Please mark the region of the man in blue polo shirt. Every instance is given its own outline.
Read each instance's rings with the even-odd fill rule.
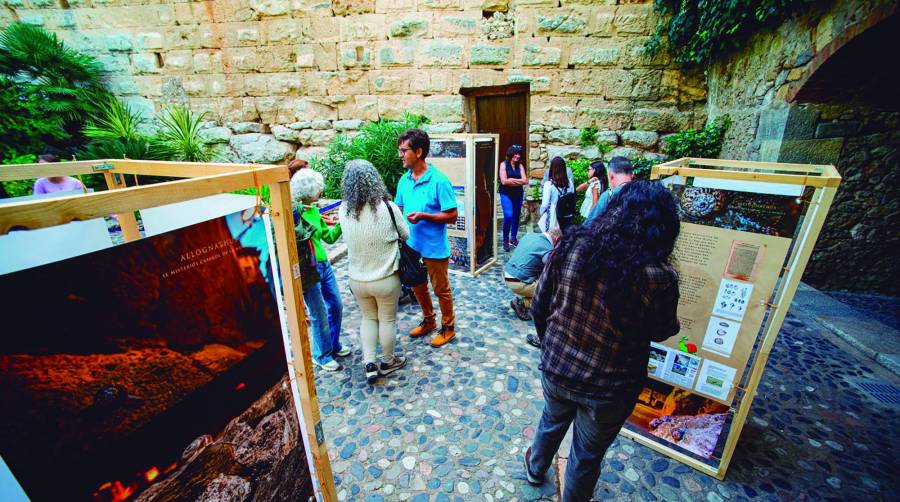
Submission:
[[[409,129],[398,138],[398,153],[407,172],[398,181],[395,203],[400,207],[410,224],[410,237],[406,243],[422,255],[433,290],[438,299],[441,312],[441,328],[430,344],[435,348],[446,344],[455,336],[452,294],[449,281],[449,264],[450,250],[447,232],[447,224],[455,222],[457,218],[456,198],[450,180],[432,165],[425,161],[430,149],[430,140],[426,132],[417,129]],[[424,336],[437,329],[436,317],[427,282],[412,289],[423,313],[424,320],[409,332],[413,339]]]

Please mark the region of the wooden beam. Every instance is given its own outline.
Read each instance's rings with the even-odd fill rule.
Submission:
[[[91,160],[89,161],[78,161],[64,162],[5,165],[0,168],[0,181],[11,181],[45,177],[64,176],[72,176],[88,174],[94,174],[100,172],[94,169],[93,166],[108,163],[108,160]]]
[[[286,168],[286,166],[280,166],[264,164],[239,164],[217,163],[202,163],[167,161],[125,160],[110,160],[114,167],[114,172],[132,175],[145,175],[193,178],[253,169],[272,168]]]
[[[307,436],[322,498],[326,502],[336,502],[337,499],[332,472],[323,434],[317,392],[315,386],[309,335],[305,316],[302,285],[298,264],[298,252],[296,246],[290,190],[288,182],[270,184],[271,203],[273,210],[271,215],[275,234],[277,254],[293,355],[292,363],[301,400],[300,404],[305,424],[301,424]]]
[[[686,177],[695,177],[764,182],[774,183],[791,184],[816,187],[835,187],[839,185],[840,178],[817,176],[810,176],[799,174],[760,173],[747,171],[705,169],[701,167],[675,167],[659,165],[657,176],[679,175]]]
[[[460,94],[467,97],[492,96],[499,96],[530,93],[530,83],[525,82],[523,83],[518,83],[490,86],[468,87],[462,87],[458,90]]]
[[[164,183],[70,196],[11,203],[0,205],[0,236],[15,228],[34,229],[64,224],[76,220],[84,220],[168,204],[262,185],[289,181],[287,169],[283,167],[265,167],[253,171],[247,170]]]
[[[115,214],[122,231],[122,235],[124,242],[132,242],[141,238],[139,228],[133,210]],[[116,190],[128,188],[122,175],[114,174],[108,171],[104,171],[103,174],[109,190]]]

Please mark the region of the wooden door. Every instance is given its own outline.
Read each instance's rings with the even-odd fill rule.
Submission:
[[[508,147],[515,143],[523,147],[523,162],[527,166],[529,146],[527,141],[528,127],[528,93],[527,91],[513,94],[475,96],[475,132],[499,134],[499,159],[505,159]]]

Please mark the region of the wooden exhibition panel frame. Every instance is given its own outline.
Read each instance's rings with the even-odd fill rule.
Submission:
[[[462,133],[458,134],[439,134],[430,136],[431,141],[442,140],[463,141],[466,145],[466,170],[465,175],[466,191],[465,204],[466,236],[468,240],[468,250],[470,262],[470,272],[464,272],[451,268],[450,273],[463,274],[476,277],[493,265],[498,260],[497,230],[498,226],[493,207],[491,209],[492,249],[493,257],[480,266],[477,262],[477,251],[474,246],[475,238],[475,200],[476,196],[474,188],[475,182],[473,178],[475,161],[475,144],[484,140],[492,140],[495,146],[493,163],[495,174],[492,188],[495,201],[495,206],[499,206],[499,195],[498,191],[499,176],[497,169],[499,158],[499,135],[486,133]]]
[[[726,434],[725,444],[718,466],[713,466],[633,431],[623,428],[621,434],[702,472],[720,479],[724,479],[754,398],[768,359],[836,193],[841,177],[833,165],[813,165],[692,158],[682,158],[653,166],[650,178],[655,180],[671,176],[681,176],[685,180],[695,177],[797,185],[814,188],[805,216],[792,238],[790,251],[772,296],[772,302],[767,304],[767,315],[757,334],[757,347],[750,359],[747,367],[740,369],[746,376],[738,382],[738,391],[730,407],[734,415]]]
[[[118,214],[126,243],[140,238],[134,212],[143,209],[249,188],[259,188],[266,183],[270,189],[271,207],[269,212],[275,235],[276,247],[291,343],[295,354],[291,363],[296,376],[304,421],[303,427],[311,449],[319,495],[326,502],[337,502],[335,486],[323,433],[311,357],[294,229],[288,170],[285,166],[268,165],[117,160],[103,160],[13,165],[4,166],[0,171],[0,181],[56,176],[70,176],[103,173],[111,190],[11,203],[0,205],[0,236],[16,229],[30,230]],[[143,186],[125,187],[124,175],[148,175],[187,178],[179,180]]]

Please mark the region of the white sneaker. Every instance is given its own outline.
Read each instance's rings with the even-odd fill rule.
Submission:
[[[352,352],[352,351],[349,347],[345,346],[339,351],[335,352],[335,356],[340,357],[344,357],[349,356]]]
[[[314,364],[324,370],[333,372],[341,369],[341,365],[335,360],[332,360],[324,364],[314,361]]]
[[[405,366],[407,361],[405,357],[401,356],[395,356],[393,362],[389,364],[384,362],[380,363],[379,371],[379,375],[384,376],[394,372]]]

